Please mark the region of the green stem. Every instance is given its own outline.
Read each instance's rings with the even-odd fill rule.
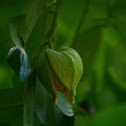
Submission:
[[[54,2],[48,6],[49,9],[53,6],[57,4]]]
[[[49,48],[53,49],[53,45],[52,42],[53,44],[52,37],[49,38],[49,42],[48,45],[49,43]]]
[[[37,70],[35,69],[28,78],[25,85],[24,94],[24,106],[23,121],[23,126],[34,126],[34,111],[35,97],[35,90],[36,80],[37,74]]]
[[[86,9],[85,7],[81,17],[76,29],[73,40],[71,46],[72,47],[74,47],[75,46],[79,36],[80,31],[85,19],[89,9],[90,0],[86,0]]]
[[[53,18],[51,27],[48,34],[47,40],[49,43],[49,48],[52,48],[53,50],[53,43],[52,45],[53,42],[54,34],[57,23],[57,20],[60,8],[63,0],[58,0],[56,4],[56,8]]]
[[[32,70],[36,69],[38,66],[38,60],[40,55],[42,51],[43,49],[44,51],[45,46],[49,46],[48,45],[47,41],[46,43],[42,44],[35,52],[32,58],[31,62]]]

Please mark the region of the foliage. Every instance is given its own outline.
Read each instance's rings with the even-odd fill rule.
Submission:
[[[126,114],[126,70],[126,39],[125,35],[126,25],[126,18],[125,14],[126,10],[126,2],[123,0],[118,1],[116,0],[68,0],[59,0],[55,1],[51,0],[18,0],[4,1],[0,0],[0,13],[1,17],[0,26],[0,97],[1,100],[0,105],[0,126],[34,126],[32,125],[39,126],[41,125],[46,126],[63,126],[67,125],[72,126],[120,126],[124,126],[126,122],[125,118]],[[80,78],[82,71],[78,74],[75,70],[78,70],[81,66],[77,68],[80,61],[73,65],[70,61],[74,61],[75,55],[72,53],[67,51],[72,48],[77,51],[81,58],[83,63],[83,73],[80,81],[78,84],[75,99],[75,104],[71,104],[62,93],[67,94],[64,90],[56,93],[54,87],[52,87],[52,78],[55,78],[54,84],[60,84],[68,88],[66,82],[71,80],[76,86],[77,78]],[[72,47],[67,50],[65,48],[68,57],[64,56],[61,50],[65,47]],[[71,77],[73,72],[75,72],[74,77]],[[50,92],[54,98],[50,97]],[[52,49],[56,49],[53,53]],[[59,64],[56,66],[57,60]],[[65,63],[69,60],[69,64]],[[65,78],[61,78],[62,74]],[[66,73],[70,70],[71,73]],[[45,52],[46,48],[48,51]]]

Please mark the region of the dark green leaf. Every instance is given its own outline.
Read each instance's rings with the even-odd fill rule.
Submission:
[[[29,37],[36,22],[38,18],[44,9],[45,7],[45,0],[34,0],[33,2],[32,0],[31,7],[30,5],[29,10],[26,15],[19,16],[14,18],[11,20],[10,29],[11,37],[13,41],[20,50],[22,50],[22,48]]]
[[[126,123],[126,118],[125,120],[126,112],[126,105],[124,104],[122,105],[116,106],[112,108],[110,108],[96,114],[89,122],[89,126],[107,126],[105,125],[110,126],[124,126]],[[84,125],[84,122],[83,123]]]
[[[23,122],[23,126],[34,126],[34,104],[35,98],[34,100],[35,96],[35,91],[36,77],[36,71],[35,71],[28,77],[25,87],[26,85],[24,93],[24,113]]]
[[[88,77],[93,69],[93,64],[96,57],[97,52],[99,45],[101,41],[101,28],[100,26],[97,26],[93,27],[89,29],[83,31],[80,35],[80,37],[74,48],[75,48],[75,51],[76,49],[82,59],[83,64],[84,68],[85,72],[84,70],[82,78],[83,80],[86,77]]]
[[[39,79],[42,84],[46,89],[53,97],[53,102],[55,102],[55,99],[58,95],[59,97],[58,96],[58,101],[57,105],[65,115],[69,116],[73,116],[74,115],[73,112],[72,107],[68,101],[66,101],[66,100],[60,93],[55,96],[55,91],[52,85],[51,79],[50,76],[49,69],[47,65],[48,65],[46,60],[47,60],[43,52],[42,52],[40,56],[40,60],[39,64],[38,75]]]
[[[53,86],[52,82],[51,81],[49,70],[46,57],[45,52],[42,52],[40,55],[39,65],[38,72],[38,77],[41,83],[52,96],[52,101],[53,99],[54,105],[56,103],[58,98],[58,94],[56,90]]]
[[[59,125],[63,126],[67,125],[72,126],[74,125],[74,119],[73,115],[72,117],[69,117],[63,114],[57,106],[53,105],[51,98],[49,94],[42,85],[38,82],[36,86],[36,90],[35,103],[35,111],[37,115],[41,121],[44,126],[59,126]],[[71,112],[71,108],[69,113],[70,114]]]
[[[0,110],[3,110],[7,108],[12,108],[16,106],[22,106],[23,104],[23,97],[24,89],[22,88],[14,88],[10,89],[1,89],[0,92],[0,98],[1,102],[0,103]]]
[[[22,114],[23,108],[22,110],[23,104],[23,97],[24,89],[22,88],[14,88],[12,89],[1,89],[0,92],[0,101],[1,99],[0,106],[0,123],[8,123],[8,124],[13,121],[16,120],[14,119],[18,117],[16,116],[22,116],[23,112]]]
[[[21,80],[25,80],[31,73],[32,70],[31,69],[30,63],[27,56],[25,55],[21,52],[19,51],[17,47],[14,47],[10,49],[7,59],[7,61],[10,67],[17,73]]]
[[[108,59],[109,63],[108,61],[108,71],[110,75],[113,79],[115,81],[115,85],[116,84],[122,88],[122,89],[126,90],[126,76],[125,78],[126,72],[126,64],[125,59],[121,51],[122,51],[121,45],[117,45],[119,46],[114,46],[110,48],[109,47],[108,53],[109,51]]]
[[[11,48],[8,54],[7,61],[9,66],[19,75],[20,67],[20,51],[16,48],[18,47],[15,47]]]

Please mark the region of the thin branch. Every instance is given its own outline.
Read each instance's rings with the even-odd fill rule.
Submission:
[[[52,48],[53,48],[52,45],[52,43],[54,36],[55,29],[57,25],[57,20],[60,8],[62,4],[62,1],[64,0],[58,0],[56,4],[56,8],[55,13],[53,17],[51,28],[50,28],[48,36],[47,35],[48,40],[47,40],[49,43],[49,47]]]
[[[51,4],[46,8],[45,7],[45,11],[44,9],[42,13],[47,13],[54,14],[55,12],[54,11],[50,11],[50,8],[54,6],[55,5],[57,4],[54,2]]]
[[[54,2],[48,6],[49,10],[52,6],[56,5],[56,2]]]
[[[89,9],[90,1],[91,0],[86,0],[86,7],[85,7],[79,22],[76,29],[73,40],[71,46],[72,47],[74,47],[75,46],[79,36],[80,31],[85,19]]]
[[[57,24],[57,19],[61,5],[63,0],[58,0],[56,4],[56,9],[55,13],[53,17],[52,26],[51,24],[50,34],[52,38],[54,36],[54,32]]]

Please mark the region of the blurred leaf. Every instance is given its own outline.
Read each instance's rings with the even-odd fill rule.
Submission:
[[[100,42],[99,47],[96,54],[97,54],[95,60],[94,65],[94,69],[97,83],[96,81],[97,84],[96,85],[96,91],[97,93],[102,91],[102,90],[104,83],[104,78],[106,63],[106,57],[107,53],[106,55],[107,48],[107,44],[106,41],[101,41],[101,44]]]
[[[22,119],[23,121],[22,115],[18,117],[11,123],[11,125],[9,126],[18,126],[16,125],[20,126],[24,126],[23,125]]]
[[[0,64],[0,89],[10,88],[14,87],[13,86],[10,80],[11,80],[11,71],[8,71],[11,69],[4,64]]]
[[[0,122],[7,123],[7,122],[10,123],[10,122],[15,120],[15,118],[18,118],[16,117],[22,115],[23,107],[22,109],[23,103],[23,97],[24,89],[22,88],[14,88],[12,89],[1,89],[0,92],[0,101],[1,99],[0,106]]]
[[[121,80],[120,76],[118,74],[113,67],[110,67],[108,70],[110,75],[116,83],[116,85],[117,83],[119,87],[120,85],[122,89],[126,90],[126,82]]]
[[[27,40],[29,37],[36,22],[38,18],[44,9],[45,7],[45,0],[35,0],[33,1],[32,1],[31,5],[27,14],[25,15],[16,17],[11,20],[10,29],[11,36],[13,41],[17,46],[19,49],[24,46],[24,44]]]
[[[25,87],[26,85],[24,93],[24,110],[23,125],[26,126],[33,126],[34,124],[34,106],[35,102],[34,104],[35,98],[34,100],[35,96],[35,91],[36,77],[36,71],[35,71],[28,77]]]
[[[125,17],[126,8],[125,10],[126,6],[125,1],[123,1],[121,0],[121,1],[117,3],[116,1],[115,10],[113,13],[114,17],[113,15],[114,19],[114,22],[115,28],[118,33],[118,35],[119,35],[121,39],[120,44],[122,45],[122,49],[124,53],[125,57],[126,57],[125,53],[126,55],[126,35],[125,37],[126,29],[126,24],[125,26],[126,22],[126,15]]]
[[[76,116],[75,119],[75,126],[84,126],[84,125],[88,126],[88,115],[87,117],[81,116]]]
[[[75,126],[79,126],[77,125],[81,126],[85,125],[90,126],[107,126],[105,125],[110,126],[124,126],[126,123],[125,117],[126,115],[126,104],[122,104],[124,105],[120,105],[113,107],[112,107],[108,109],[106,109],[102,111],[98,112],[93,116],[89,118],[81,116],[77,116],[75,119]]]
[[[119,105],[105,110],[97,113],[96,114],[90,121],[89,119],[89,126],[107,126],[105,125],[110,126],[124,126],[126,123],[126,118],[125,120],[126,112],[126,104],[122,104],[124,105]],[[84,122],[83,123],[84,125]]]
[[[68,1],[64,1],[63,6],[61,8],[61,12],[58,19],[58,26],[56,32],[56,48],[62,48],[64,46],[70,46],[71,44],[72,39],[74,36],[74,35],[77,25],[78,24],[84,8],[87,6],[86,1],[87,0],[81,1],[82,0],[77,1],[69,0],[69,3]],[[80,35],[83,34],[84,30],[93,29],[95,25],[96,26],[99,26],[105,24],[105,21],[101,21],[101,19],[105,19],[107,17],[107,13],[106,0],[101,0],[103,1],[97,0],[88,0],[90,1],[89,8],[87,12],[85,20],[83,21],[83,25],[81,26]],[[83,41],[82,47],[84,47],[87,42]],[[75,8],[79,8],[77,10],[73,9]],[[74,13],[74,16],[72,16],[70,15]],[[65,12],[67,13],[64,13]]]
[[[36,25],[35,25],[30,37],[29,38],[25,46],[25,49],[30,60],[31,60],[33,56],[37,49],[38,49],[45,43],[46,43],[47,34],[50,29],[50,27],[52,23],[52,19],[53,15],[48,13],[42,13],[39,17],[36,23]]]
[[[74,118],[73,116],[71,117],[66,116],[63,114],[57,106],[53,105],[51,98],[49,94],[39,82],[38,82],[36,86],[36,90],[35,103],[35,111],[37,115],[41,121],[44,126],[50,126],[52,125],[57,126],[61,125],[62,126],[66,125],[73,126],[74,124]],[[71,107],[69,112],[69,108],[68,110],[70,115],[71,113]],[[68,114],[68,112],[66,113],[62,108],[61,110],[64,111],[65,114]],[[64,102],[63,104],[65,104]],[[65,107],[64,105],[63,107]]]
[[[106,42],[107,42],[111,45],[113,46],[118,44],[121,40],[121,38],[118,32],[114,27],[114,26],[109,25],[102,28],[102,39]]]
[[[80,34],[80,37],[74,48],[75,48],[75,49],[79,54],[82,59],[83,64],[84,68],[84,70],[85,70],[83,74],[82,79],[85,79],[83,78],[89,76],[89,75],[93,69],[93,64],[96,56],[100,41],[101,41],[101,30],[100,26],[95,26],[95,27],[85,30]]]
[[[120,46],[119,44],[118,46],[116,46],[109,48],[109,52],[108,61],[109,59],[108,66],[108,71],[112,78],[114,79],[116,85],[117,83],[118,85],[119,86],[123,88],[121,89],[126,89],[126,76],[125,78],[126,72],[126,63],[124,58],[123,60],[123,57]]]
[[[13,107],[17,105],[20,105],[18,106],[23,105],[23,97],[24,89],[22,88],[13,88],[11,89],[1,89],[0,92],[0,100],[1,98],[0,106],[0,110]]]
[[[23,108],[21,107],[15,107],[11,109],[0,110],[0,123],[6,123],[4,124],[8,123],[8,124],[15,120],[18,116],[22,116],[22,114]]]
[[[103,88],[101,92],[97,94],[97,100],[98,108],[99,110],[108,108],[119,102],[119,98],[118,97],[120,96],[117,96],[116,92],[111,89],[109,86],[109,88],[105,88],[108,86],[107,85],[105,86],[104,84],[104,91]],[[108,85],[112,83],[110,81],[110,83]]]

